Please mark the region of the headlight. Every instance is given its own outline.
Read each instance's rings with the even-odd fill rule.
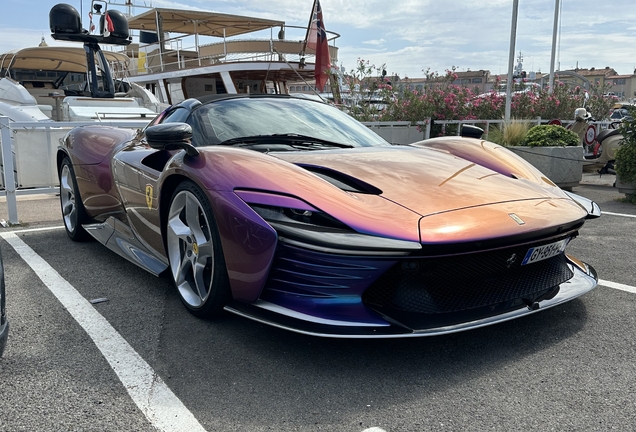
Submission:
[[[254,204],[250,204],[251,208],[270,224],[294,227],[312,230],[329,231],[333,230],[337,231],[354,232],[348,226],[340,222],[326,213],[315,210],[266,206]]]

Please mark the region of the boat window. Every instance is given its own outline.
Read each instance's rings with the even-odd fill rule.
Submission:
[[[184,93],[180,82],[166,82],[165,83],[168,94],[169,99],[172,104],[182,102],[185,98]]]

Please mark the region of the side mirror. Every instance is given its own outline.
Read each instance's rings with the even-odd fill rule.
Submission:
[[[573,193],[567,191],[563,191],[589,214],[585,218],[588,219],[599,218],[602,214],[601,210],[597,203],[589,199]]]
[[[484,131],[483,129],[473,125],[465,124],[466,125],[462,125],[460,133],[462,137],[475,138],[480,139],[482,136]]]
[[[148,144],[153,148],[161,150],[169,150],[184,149],[189,156],[196,156],[200,153],[191,143],[192,133],[192,129],[190,125],[185,123],[167,123],[150,126],[145,131],[145,136]]]

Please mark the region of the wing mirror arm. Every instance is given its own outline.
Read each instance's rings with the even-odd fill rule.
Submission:
[[[176,142],[174,143],[170,143],[163,146],[164,151],[165,150],[173,150],[182,149],[186,151],[187,155],[192,156],[197,156],[199,155],[199,151],[190,143],[184,142]]]

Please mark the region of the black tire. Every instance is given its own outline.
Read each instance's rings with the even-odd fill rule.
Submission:
[[[170,273],[184,305],[194,315],[204,318],[212,318],[220,315],[224,307],[231,298],[229,281],[218,229],[209,200],[200,188],[191,181],[184,181],[176,189],[171,198],[165,226],[166,237],[166,248],[170,265]]]
[[[65,157],[59,169],[60,191],[60,201],[63,220],[67,234],[74,241],[85,241],[91,238],[82,225],[88,222],[88,217],[80,196],[74,171],[72,164],[69,158]]]

